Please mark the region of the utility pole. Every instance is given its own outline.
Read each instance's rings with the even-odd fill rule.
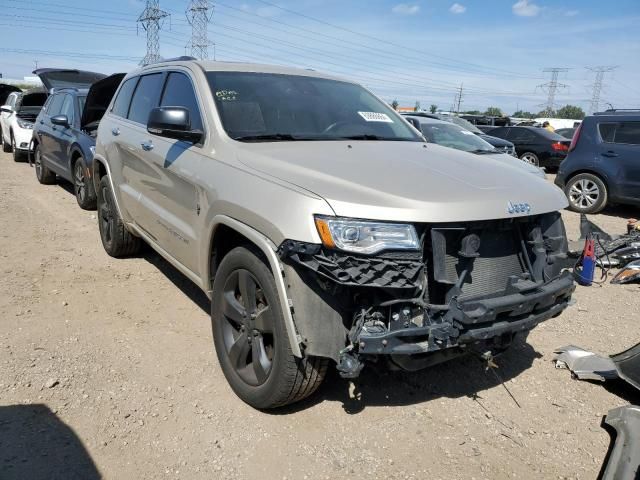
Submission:
[[[137,20],[146,31],[147,48],[145,57],[141,60],[140,65],[146,65],[160,61],[162,58],[159,53],[159,32],[162,26],[163,19],[169,16],[169,13],[160,9],[159,4],[159,0],[146,0],[146,7],[140,15]]]
[[[190,41],[187,45],[187,48],[190,48],[192,56],[201,60],[208,59],[208,47],[213,44],[208,40],[208,25],[212,18],[214,6],[209,0],[192,0],[186,10],[186,16],[188,21],[192,27],[192,36]],[[215,58],[215,47],[214,49],[214,60]]]
[[[460,113],[460,106],[462,102],[463,92],[463,85],[461,82],[461,84],[456,95],[456,98],[454,102],[456,105],[456,113]]]
[[[547,116],[551,116],[555,108],[555,97],[558,89],[562,89],[567,88],[567,85],[558,83],[558,78],[560,73],[566,72],[570,69],[566,68],[553,67],[542,70],[545,73],[551,73],[551,81],[540,85],[537,87],[547,91],[548,95],[547,101],[544,110]]]
[[[600,99],[600,95],[603,87],[603,82],[605,73],[610,72],[619,67],[615,66],[597,66],[595,67],[585,67],[589,70],[595,73],[595,80],[592,85],[592,96],[589,110],[588,114],[593,114],[599,110]]]

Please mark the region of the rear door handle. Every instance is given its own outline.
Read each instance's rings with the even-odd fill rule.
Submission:
[[[119,128],[113,128],[111,132],[113,136],[118,136],[120,135],[120,131]]]
[[[603,152],[602,155],[606,157],[617,157],[620,155],[612,151],[606,151],[608,152]]]
[[[154,147],[151,141],[147,141],[149,142],[142,142],[141,145],[142,149],[146,151],[151,151]]]

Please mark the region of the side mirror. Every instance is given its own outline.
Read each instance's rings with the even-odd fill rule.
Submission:
[[[200,142],[203,136],[203,132],[199,130],[192,130],[191,125],[189,111],[183,107],[161,107],[152,109],[149,115],[147,126],[147,131],[152,134],[169,138],[196,143]]]
[[[3,113],[9,113],[9,114],[13,113],[13,109],[10,106],[6,105],[0,107],[0,111]]]
[[[66,127],[69,127],[69,121],[67,116],[65,115],[57,115],[52,117],[51,118],[51,123],[55,125]]]

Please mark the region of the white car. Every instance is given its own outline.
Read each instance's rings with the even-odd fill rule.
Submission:
[[[32,90],[25,92],[13,92],[8,95],[5,105],[0,108],[1,112],[0,119],[1,135],[2,147],[4,152],[13,152],[14,160],[19,161],[22,157],[28,153],[30,144],[32,138],[34,121],[48,98],[47,92],[40,90]]]

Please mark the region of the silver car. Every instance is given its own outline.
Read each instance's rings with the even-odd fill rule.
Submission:
[[[99,127],[94,164],[100,234],[106,251],[115,258],[135,254],[145,242],[210,295],[213,336],[218,359],[229,384],[241,399],[257,408],[271,408],[295,402],[316,391],[332,362],[344,378],[355,378],[371,360],[406,370],[419,369],[465,353],[489,359],[539,323],[563,312],[575,287],[570,273],[564,270],[567,242],[559,211],[568,204],[562,192],[539,177],[485,158],[429,143],[404,119],[361,85],[312,71],[252,64],[178,60],[150,65],[126,76]]]

